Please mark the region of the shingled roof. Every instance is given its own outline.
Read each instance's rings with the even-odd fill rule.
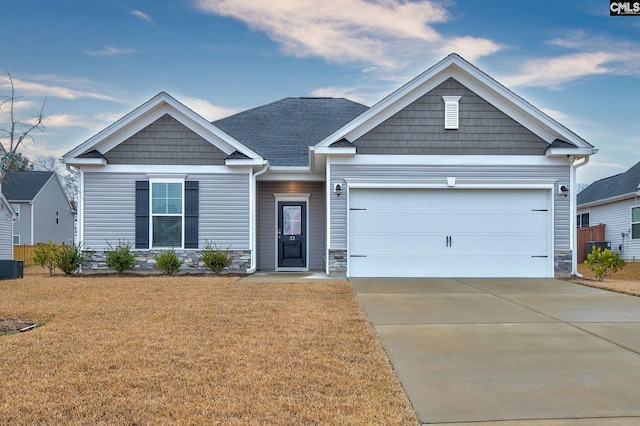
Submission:
[[[609,177],[601,179],[591,184],[577,195],[577,204],[580,205],[591,203],[601,200],[638,192],[640,189],[640,161],[625,172]]]
[[[49,180],[52,176],[54,172],[46,171],[31,171],[27,172],[19,171],[8,171],[2,183],[2,192],[8,201],[29,201],[33,200],[41,189]]]
[[[308,148],[314,145],[368,109],[367,106],[342,98],[288,98],[251,109],[213,122],[213,124],[265,158],[274,166],[308,166],[309,156]]]

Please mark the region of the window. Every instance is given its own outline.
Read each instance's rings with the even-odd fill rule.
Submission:
[[[59,224],[59,211],[56,211],[55,214],[55,223],[58,224]]]
[[[11,204],[11,206],[16,214],[19,220],[20,218],[20,204]]]
[[[589,213],[582,213],[584,214],[579,214],[577,217],[577,227],[589,227]]]
[[[20,245],[20,235],[14,235],[13,238],[13,244],[16,245]]]
[[[634,239],[640,239],[640,207],[633,207],[631,210],[631,238]]]
[[[152,182],[151,187],[151,225],[152,247],[182,247],[183,221],[183,182]]]
[[[183,181],[179,178],[174,180],[152,181],[135,181],[135,249],[147,249],[151,247],[166,248],[170,247],[179,248],[198,248],[199,244],[199,181]]]

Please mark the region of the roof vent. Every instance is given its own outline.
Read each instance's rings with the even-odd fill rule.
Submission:
[[[459,102],[462,96],[442,96],[445,103],[445,129],[459,129]]]

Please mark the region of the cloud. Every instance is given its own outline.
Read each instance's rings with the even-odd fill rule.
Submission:
[[[207,100],[191,97],[182,100],[185,105],[201,116],[210,121],[216,120],[222,118],[232,115],[240,111],[240,109],[229,108],[212,104]]]
[[[45,125],[48,129],[52,128],[73,127],[77,127],[90,128],[95,127],[96,123],[78,115],[66,114],[53,114],[51,115],[47,115],[45,119]]]
[[[316,0],[276,0],[268,2],[261,0],[193,0],[197,8],[205,12],[234,18],[246,23],[251,28],[266,32],[268,36],[279,43],[285,53],[300,57],[314,56],[338,63],[357,63],[370,70],[391,72],[413,66],[418,60],[421,67],[431,60],[440,59],[453,51],[461,53],[470,60],[494,53],[503,47],[499,44],[485,38],[445,36],[436,31],[432,25],[449,21],[449,15],[439,2],[428,0],[409,2],[397,0],[327,0],[320,2]]]
[[[150,16],[143,12],[138,10],[132,10],[130,13],[134,16],[143,20],[150,23],[154,23],[153,19]]]
[[[601,35],[591,35],[583,30],[566,31],[563,36],[548,40],[545,44],[568,51],[552,57],[531,59],[522,61],[512,74],[499,78],[502,82],[509,86],[527,86],[556,88],[565,83],[589,76],[606,75],[640,75],[640,49],[636,43]]]
[[[117,99],[109,95],[97,92],[79,89],[75,89],[54,84],[53,85],[13,78],[16,91],[29,94],[36,96],[54,97],[57,98],[73,100],[83,98],[88,98],[109,101],[118,101]],[[48,78],[42,77],[46,80]]]
[[[107,46],[102,49],[95,51],[85,51],[86,54],[92,56],[119,56],[128,54],[132,54],[137,52],[137,50],[133,48],[119,48],[111,46]]]
[[[378,102],[384,95],[383,93],[376,93],[376,89],[380,88],[362,87],[324,87],[313,90],[311,94],[315,97],[321,97],[344,98],[370,106]]]

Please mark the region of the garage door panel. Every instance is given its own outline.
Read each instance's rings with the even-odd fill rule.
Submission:
[[[489,190],[355,189],[350,191],[349,242],[349,276],[520,276],[525,277],[550,276],[551,234],[550,190]]]

